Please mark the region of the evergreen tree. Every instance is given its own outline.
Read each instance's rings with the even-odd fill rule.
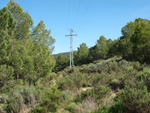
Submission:
[[[31,49],[31,52],[30,53],[34,61],[33,60],[34,64],[34,68],[35,74],[37,76],[33,77],[34,81],[34,83],[41,77],[43,77],[47,75],[51,72],[55,65],[55,60],[53,55],[52,57],[52,54],[54,47],[53,45],[55,41],[56,40],[51,37],[53,36],[50,36],[50,30],[45,29],[45,23],[44,25],[43,21],[42,22],[41,20],[37,26],[33,28],[33,30],[31,34],[31,36],[33,40],[33,45]]]
[[[123,36],[121,38],[119,42],[119,46],[120,50],[119,50],[123,57],[124,58],[130,60],[137,60],[141,62],[149,62],[150,54],[149,50],[150,46],[149,47],[150,43],[150,21],[145,19],[137,18],[139,19],[136,19],[133,23],[132,21],[127,24],[127,25],[122,28],[122,32]]]
[[[8,11],[7,7],[5,7],[0,10],[0,86],[2,86],[9,80],[13,78],[13,74],[14,70],[12,66],[8,63],[10,63],[10,61],[12,54],[13,47],[12,46],[13,38],[11,36],[13,35],[13,31],[15,27],[16,22],[15,21],[13,17],[9,11]]]
[[[50,31],[46,29],[45,30],[45,25],[42,20],[37,26],[33,28],[33,32],[31,34],[30,27],[31,27],[33,22],[29,14],[23,11],[23,10],[18,4],[11,0],[8,4],[8,8],[6,7],[1,10],[0,11],[0,42],[0,71],[0,81],[12,79],[20,79],[24,80],[24,83],[29,82],[29,84],[34,83],[39,79],[46,76],[47,75],[51,72],[55,65],[55,60],[53,56],[52,57],[52,52],[54,48],[53,44],[55,41],[50,35]],[[1,87],[3,84],[5,83],[1,83]]]
[[[65,56],[63,53],[59,53],[61,54],[57,54],[59,55],[55,57],[56,61],[56,63],[54,71],[57,72],[62,70],[66,67],[69,66],[69,61],[70,63],[69,57]]]
[[[23,8],[17,3],[12,0],[10,0],[10,3],[9,1],[7,6],[9,10],[12,14],[16,21],[17,22],[16,27],[14,30],[14,37],[17,39],[21,40],[27,38],[28,38],[29,35],[31,31],[30,30],[31,27],[32,29],[33,21],[31,17],[28,12],[23,11]]]
[[[34,26],[32,33],[31,32],[31,37],[33,37],[33,41],[34,43],[38,42],[42,47],[49,47],[49,49],[51,49],[52,52],[54,48],[53,45],[55,41],[54,37],[53,39],[52,36],[50,36],[51,31],[46,29],[45,30],[45,25],[43,21],[41,20],[35,28]]]
[[[133,50],[132,48],[134,60],[137,60],[143,63],[144,62],[150,63],[149,58],[150,60],[150,50],[149,52],[150,46],[150,21],[145,19],[137,18],[139,19],[136,19],[134,23],[135,23],[135,28],[134,33],[131,38],[131,42],[133,43]]]
[[[97,51],[96,56],[97,54],[98,58],[104,58],[105,59],[107,55],[109,49],[108,46],[106,38],[102,35],[102,37],[101,35],[99,40],[97,40],[97,45],[96,43],[97,47],[96,49]]]
[[[78,49],[78,50],[75,56],[75,64],[79,64],[79,65],[88,63],[88,60],[89,50],[85,43],[82,43]]]

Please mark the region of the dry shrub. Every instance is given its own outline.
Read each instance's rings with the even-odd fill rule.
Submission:
[[[60,109],[58,109],[56,113],[71,113],[69,111],[65,110],[62,108]]]
[[[0,113],[4,113],[4,112],[0,106]]]
[[[113,99],[115,98],[116,94],[117,93],[111,92],[107,94],[106,95],[102,100],[100,106],[103,107],[107,107],[113,105],[114,101]]]
[[[98,106],[95,100],[95,99],[89,96],[90,97],[85,98],[82,102],[81,104],[77,105],[74,109],[75,113],[88,113],[93,110],[95,110],[99,107]]]

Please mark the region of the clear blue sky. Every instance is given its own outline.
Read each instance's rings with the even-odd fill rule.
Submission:
[[[46,28],[51,30],[51,35],[56,39],[55,48],[54,54],[62,52],[68,52],[70,49],[70,42],[69,37],[65,37],[65,34],[69,34],[69,30],[67,29],[73,28],[77,34],[78,36],[74,38],[74,50],[77,50],[77,46],[78,48],[81,43],[86,43],[88,47],[94,46],[96,42],[97,38],[98,40],[101,35],[104,35],[107,39],[111,38],[112,40],[116,39],[121,36],[121,28],[127,24],[127,22],[136,20],[135,19],[135,18],[139,18],[150,19],[150,0],[17,0],[18,3],[22,6],[25,11],[28,11],[34,21],[34,25],[36,26],[40,20],[43,20],[46,26]],[[6,6],[9,0],[0,0],[0,8]]]

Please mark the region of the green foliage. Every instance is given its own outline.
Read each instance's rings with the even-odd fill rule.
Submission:
[[[115,104],[110,107],[104,107],[102,108],[103,107],[98,108],[96,111],[90,112],[93,113],[122,113],[126,111],[126,109],[123,104],[122,102],[116,102]]]
[[[1,36],[0,34],[1,38],[1,41],[3,41],[3,39],[8,39],[9,34],[11,36],[15,27],[16,27],[16,22],[13,17],[11,13],[9,12],[7,7],[5,7],[1,9],[0,12],[0,20],[1,24],[0,22]],[[2,38],[3,37],[5,38]]]
[[[20,110],[21,112],[22,106],[22,104],[23,102],[20,96],[19,95],[15,97],[13,97],[8,101],[8,105],[6,109],[7,112],[11,112],[18,113]]]
[[[87,82],[86,82],[88,75],[87,74],[83,74],[76,68],[75,68],[71,71],[74,71],[69,75],[71,76],[65,76],[63,80],[61,79],[62,78],[58,79],[57,83],[60,89],[68,89],[72,90],[76,88],[78,89],[84,86],[87,86]]]
[[[9,10],[15,19],[17,23],[16,26],[16,28],[14,30],[14,38],[21,40],[27,38],[28,38],[28,37],[30,33],[30,28],[32,27],[33,23],[33,21],[31,17],[28,12],[23,11],[23,9],[19,4],[12,0],[10,0],[10,3],[9,1],[7,6]]]
[[[12,66],[10,64],[9,66],[9,62],[11,58],[12,49],[13,49],[11,42],[12,44],[13,39],[10,39],[10,37],[11,37],[13,33],[13,29],[15,28],[15,24],[16,24],[14,19],[11,13],[10,13],[6,7],[5,7],[0,10],[0,23],[1,21],[0,30],[1,28],[0,33],[0,38],[1,36],[0,41],[0,87],[4,85],[7,81],[13,78],[13,74],[14,70]]]
[[[88,63],[88,60],[89,50],[85,43],[82,43],[78,49],[77,53],[75,55],[75,64],[78,65],[84,64]]]
[[[8,81],[9,80],[13,79],[13,68],[12,67],[8,67],[5,65],[1,65],[0,68],[0,87],[4,86]]]
[[[19,86],[17,86],[12,89],[11,90],[8,95],[7,102],[8,105],[5,109],[8,113],[11,112],[17,113],[21,111],[21,110],[25,105],[28,106],[32,106],[32,107],[36,104],[36,100],[37,102],[39,97],[38,94],[39,92],[33,87]]]
[[[66,110],[71,111],[69,112],[73,112],[74,107],[75,109],[76,104],[75,103],[71,103],[67,106]]]
[[[32,108],[32,113],[48,113],[48,112],[47,108],[39,105],[37,105],[33,110]]]
[[[120,51],[123,57],[130,60],[137,60],[143,63],[143,62],[147,62],[147,63],[149,62],[148,58],[149,60],[149,49],[148,51],[150,41],[149,38],[150,25],[150,21],[145,19],[138,18],[137,20],[136,18],[134,22],[130,21],[127,25],[122,28],[122,33],[123,35],[120,40]]]
[[[78,94],[76,97],[75,95],[74,102],[78,103],[81,102],[88,97],[90,97],[90,96],[94,98],[95,98],[97,103],[100,104],[102,98],[109,92],[110,92],[110,88],[106,86],[102,85],[104,86],[101,85],[101,87],[98,83],[96,86],[97,87],[95,87],[92,89],[90,89],[86,91],[81,92],[81,94]]]
[[[150,72],[149,67],[144,67],[142,71],[140,71],[137,75],[138,78],[144,81],[146,86],[147,86],[148,91],[150,91]]]
[[[150,93],[148,91],[146,86],[144,86],[140,83],[135,87],[136,86],[129,87],[131,86],[126,86],[123,92],[122,93],[121,97],[122,101],[125,106],[126,107],[132,112],[142,113],[147,112],[147,113],[150,112],[150,104],[149,106],[150,100]]]
[[[29,13],[25,12],[21,6],[12,0],[9,1],[7,7],[0,9],[0,93],[0,112],[4,111],[10,113],[16,113],[21,112],[25,107],[32,110],[28,112],[38,113],[57,112],[88,112],[97,109],[95,112],[106,113],[120,113],[127,112],[146,113],[150,112],[150,75],[149,66],[146,64],[143,65],[139,63],[149,63],[150,55],[149,51],[150,45],[150,21],[145,19],[138,18],[134,22],[130,22],[122,28],[122,36],[116,40],[106,39],[103,35],[99,38],[94,46],[89,49],[85,43],[82,43],[76,52],[74,52],[75,60],[75,65],[81,65],[70,69],[66,68],[69,64],[69,57],[68,53],[64,54],[52,55],[54,48],[53,43],[54,45],[55,39],[50,35],[51,31],[46,29],[45,23],[41,20],[36,27],[33,26],[33,21]],[[56,72],[60,71],[57,76],[52,70]],[[123,59],[114,57],[115,55],[118,57],[122,56]],[[131,61],[125,61],[130,59]],[[137,61],[137,62],[130,62],[132,61]],[[112,100],[116,96],[114,101]]]
[[[97,40],[97,54],[99,57],[100,58],[104,58],[105,59],[109,49],[108,47],[108,43],[105,37],[104,36],[100,36],[100,38],[101,39]]]
[[[12,91],[12,88],[16,87],[14,86],[19,86],[20,84],[20,86],[24,85],[24,83],[22,79],[12,80],[14,79],[6,81],[5,80],[5,84],[3,84],[3,88],[2,86],[0,90],[2,93],[8,93],[11,89]]]
[[[33,37],[33,43],[39,42],[38,43],[43,47],[50,47],[51,51],[52,50],[54,49],[53,44],[55,41],[54,37],[53,39],[52,36],[50,36],[51,31],[46,29],[45,30],[45,25],[43,21],[41,20],[36,27],[34,27],[32,32],[31,37]]]
[[[88,49],[85,43],[81,44],[76,53],[75,51],[75,65],[77,65],[86,64],[94,61],[95,60],[104,59],[109,58],[115,56],[122,56],[123,59],[134,61],[138,61],[142,63],[149,63],[149,48],[150,42],[149,38],[150,34],[150,20],[138,18],[134,20],[136,21],[132,21],[128,23],[122,28],[121,33],[122,31],[122,36],[116,40],[113,41],[110,39],[107,40],[103,35],[101,36],[100,37],[98,41],[97,39],[96,45]]]
[[[32,44],[31,49],[29,53],[29,55],[30,53],[34,64],[34,74],[37,76],[33,76],[30,81],[33,81],[35,83],[38,79],[46,76],[49,75],[53,68],[54,68],[55,64],[55,60],[53,56],[52,57],[52,52],[54,48],[53,44],[55,41],[52,37],[51,35],[50,37],[50,30],[49,32],[46,28],[45,30],[45,23],[44,25],[43,21],[39,21],[41,22],[34,28],[33,27],[33,31],[31,35],[32,36],[32,40],[33,46]]]
[[[60,92],[57,88],[56,86],[54,87],[51,88],[53,89],[46,88],[42,89],[43,94],[41,94],[41,97],[40,104],[39,104],[34,108],[32,110],[33,113],[39,113],[44,112],[42,113],[52,112],[56,112],[57,108],[58,108],[58,104],[60,96]]]
[[[69,66],[69,57],[64,55],[65,54],[59,54],[55,57],[56,61],[56,64],[54,70],[56,72],[63,70],[65,67]]]
[[[36,85],[35,84],[37,80],[50,74],[55,65],[55,60],[53,56],[52,57],[52,52],[54,48],[53,43],[56,41],[50,35],[50,31],[46,29],[45,30],[45,25],[42,20],[40,23],[36,26],[38,27],[32,27],[34,31],[30,32],[33,21],[30,16],[27,12],[24,12],[22,7],[12,0],[9,1],[11,2],[8,2],[8,6],[1,9],[0,12],[0,30],[1,28],[0,37],[0,71],[0,87],[2,87],[8,82],[11,80],[23,79],[25,85],[27,82],[31,85],[32,84]]]

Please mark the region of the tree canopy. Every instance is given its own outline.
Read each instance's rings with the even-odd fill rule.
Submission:
[[[7,7],[2,8],[0,11],[0,63],[0,68],[1,72],[0,73],[0,77],[1,81],[5,80],[7,82],[10,80],[17,79],[21,79],[25,82],[23,83],[29,82],[29,84],[35,83],[38,79],[48,75],[51,72],[55,65],[55,60],[52,54],[54,47],[53,45],[55,41],[50,34],[50,30],[45,29],[45,25],[43,21],[40,21],[38,25],[35,28],[33,25],[33,21],[29,13],[25,12],[22,7],[12,0],[10,0]],[[1,86],[5,84],[1,83]]]

